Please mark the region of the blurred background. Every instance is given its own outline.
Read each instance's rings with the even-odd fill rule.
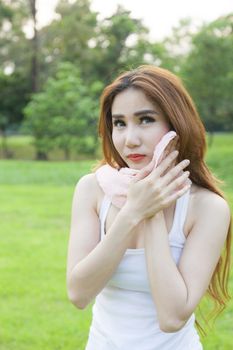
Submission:
[[[104,86],[121,72],[147,63],[169,69],[180,77],[193,98],[207,131],[208,151],[205,159],[213,173],[223,181],[222,188],[232,208],[233,202],[233,36],[233,3],[229,0],[219,2],[194,0],[188,2],[183,0],[158,2],[145,0],[140,2],[131,1],[69,0],[0,0],[0,207],[1,220],[0,235],[0,350],[27,350],[84,349],[91,318],[91,305],[84,311],[77,310],[67,301],[65,281],[65,269],[72,197],[75,185],[81,176],[91,171],[92,167],[101,156],[101,149],[97,131],[99,107],[99,98]],[[232,350],[233,306],[231,301],[229,307],[219,318],[214,329],[210,330],[208,337],[203,339],[204,349]],[[204,312],[210,307],[208,301],[203,300]],[[229,289],[233,290],[232,276]]]

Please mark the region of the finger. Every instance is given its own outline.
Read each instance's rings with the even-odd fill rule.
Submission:
[[[190,189],[191,185],[190,183],[186,185],[183,188],[176,192],[172,194],[167,198],[166,203],[166,207],[168,207],[171,203],[175,201],[183,195]]]
[[[168,150],[168,154],[167,155],[175,150],[178,150],[179,152],[179,146],[178,148],[179,142],[179,136],[177,135],[172,141],[170,144],[170,146]],[[172,163],[175,163],[175,159],[174,162]]]
[[[174,159],[168,167],[163,173],[162,175],[161,173],[161,177],[162,177],[167,173],[173,168],[175,167],[177,163],[177,159]]]
[[[139,171],[137,175],[133,178],[133,182],[136,182],[141,180],[148,176],[152,171],[154,169],[154,165],[155,163],[153,159],[147,166]]]
[[[188,178],[190,174],[190,172],[189,171],[185,171],[178,177],[168,185],[167,185],[164,193],[165,195],[171,193],[173,193],[180,190],[185,186],[189,184],[191,184],[191,182]]]
[[[174,149],[173,149],[170,151],[177,150],[179,151],[180,146],[179,137],[178,135],[177,135],[174,142]],[[170,171],[171,169],[177,165],[177,159],[175,159],[171,164],[167,170],[166,172]]]
[[[162,182],[160,183],[164,186],[165,186],[169,185],[172,181],[173,180],[179,176],[183,174],[183,169],[189,165],[190,163],[190,162],[187,158],[179,163],[168,172],[162,177]]]
[[[170,153],[176,149],[176,147],[178,140],[179,136],[177,136],[179,135],[175,136],[175,138],[171,140],[165,148],[162,154],[159,159],[158,164],[159,165]]]
[[[179,137],[177,134],[173,140],[171,140],[171,141],[166,148],[163,154],[163,157],[159,163],[160,164],[172,151],[177,150],[179,151]],[[164,173],[163,172],[162,176],[164,175],[171,169],[176,165],[176,160],[174,160]]]
[[[172,139],[168,146],[168,153],[169,153],[175,150],[176,149],[177,149],[178,144],[179,140],[179,136],[177,134],[174,139]]]
[[[155,176],[157,178],[161,176],[170,165],[178,155],[179,152],[178,151],[174,151],[168,155],[156,168],[154,172],[153,170],[149,176],[148,174],[148,179],[149,179],[153,181]]]
[[[179,137],[177,134],[173,140],[172,146],[175,148],[177,148],[179,144]]]

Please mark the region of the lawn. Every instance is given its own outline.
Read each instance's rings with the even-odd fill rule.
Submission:
[[[67,301],[65,275],[67,246],[69,231],[71,203],[74,187],[79,178],[90,171],[93,161],[61,162],[44,162],[9,160],[0,160],[0,192],[1,200],[0,213],[1,217],[0,248],[0,350],[83,350],[87,339],[88,331],[91,320],[91,305],[84,311],[76,309]],[[216,135],[212,148],[208,151],[207,162],[213,172],[226,182],[224,189],[233,209],[233,135]],[[233,302],[231,301],[227,309],[218,319],[214,328],[203,341],[205,350],[232,350],[233,346],[232,336],[233,324]],[[233,293],[233,276],[230,285]]]

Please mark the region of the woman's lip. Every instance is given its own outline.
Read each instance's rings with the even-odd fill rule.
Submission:
[[[138,155],[140,154],[136,155],[137,154],[133,155],[129,155],[128,158],[133,161],[139,161],[145,158],[145,155]]]

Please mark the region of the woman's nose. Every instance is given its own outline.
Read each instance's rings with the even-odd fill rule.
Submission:
[[[132,147],[139,146],[140,144],[140,138],[138,134],[137,130],[134,129],[136,128],[128,128],[128,130],[126,132],[125,145],[128,147]]]

